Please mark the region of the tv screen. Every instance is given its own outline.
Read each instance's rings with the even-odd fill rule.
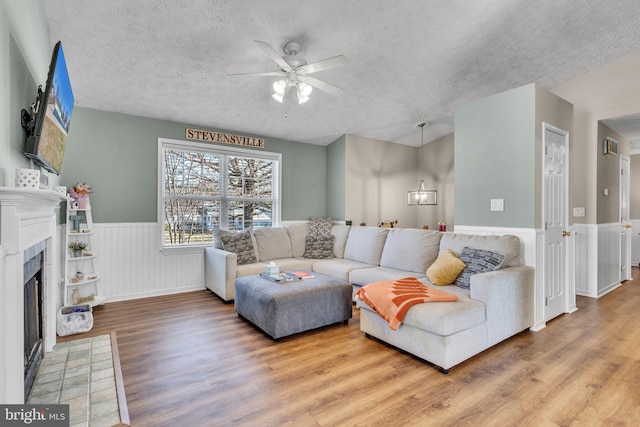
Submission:
[[[68,131],[74,103],[74,99],[61,42],[58,42],[54,47],[45,90],[39,94],[34,109],[35,116],[32,134],[28,137],[24,154],[49,172],[60,174],[65,150]]]

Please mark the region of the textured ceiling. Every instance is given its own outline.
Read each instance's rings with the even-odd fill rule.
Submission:
[[[421,137],[414,123],[425,120],[431,123],[424,131],[427,142],[453,132],[453,110],[458,104],[534,82],[549,89],[640,48],[640,0],[597,1],[593,0],[448,0],[259,0],[44,0],[52,45],[60,39],[63,43],[77,106],[162,119],[245,134],[253,134],[324,145],[347,133],[419,147]],[[290,103],[287,108],[271,98],[273,77],[227,76],[231,73],[276,71],[276,65],[253,41],[266,41],[279,51],[288,40],[301,42],[301,55],[311,62],[342,54],[351,62],[347,67],[317,72],[313,76],[344,88],[345,94],[335,97],[315,89],[309,102],[302,105]]]

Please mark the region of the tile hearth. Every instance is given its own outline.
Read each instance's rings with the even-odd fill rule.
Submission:
[[[110,335],[92,337],[55,344],[54,351],[46,354],[39,369],[35,382],[28,399],[27,404],[69,404],[70,426],[112,426],[120,423],[120,417]]]

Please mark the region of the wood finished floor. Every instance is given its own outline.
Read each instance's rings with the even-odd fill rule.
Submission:
[[[274,341],[235,314],[233,304],[225,304],[211,293],[204,291],[107,304],[94,310],[94,327],[91,332],[65,338],[74,339],[116,331],[126,394],[132,426],[347,426],[358,425],[403,426],[448,426],[453,425],[494,426],[640,426],[640,271],[634,267],[633,280],[599,299],[577,297],[578,312],[558,317],[539,332],[523,332],[457,366],[444,376],[431,365],[367,337],[359,329],[359,313],[357,308],[347,327],[339,324]]]

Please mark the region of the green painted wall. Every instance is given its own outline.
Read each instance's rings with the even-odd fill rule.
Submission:
[[[104,223],[131,222],[157,222],[157,187],[158,137],[185,140],[185,127],[208,129],[201,126],[191,125],[76,107],[73,114],[61,177],[61,185],[71,186],[78,182],[88,182],[93,189],[91,200],[95,222]],[[326,199],[326,147],[269,138],[265,138],[265,151],[282,153],[282,220],[300,220],[325,213]],[[258,137],[247,133],[210,128],[211,130]]]
[[[24,0],[20,1],[0,0],[0,186],[14,187],[15,168],[30,168],[30,161],[23,154],[26,135],[20,124],[21,109],[29,109],[36,99],[38,84],[45,85],[52,51],[47,32],[47,25],[41,0]],[[58,176],[43,172],[48,176],[50,186],[58,185]]]
[[[346,199],[345,190],[346,176],[345,178],[346,164],[345,152],[346,142],[345,136],[343,135],[327,147],[327,181],[326,185],[327,191],[327,210],[326,214],[337,220],[345,220],[345,201]]]
[[[530,84],[522,87],[467,103],[456,108],[454,121],[455,195],[455,225],[533,228],[535,224],[535,84]],[[504,199],[504,212],[490,212],[490,199]]]

